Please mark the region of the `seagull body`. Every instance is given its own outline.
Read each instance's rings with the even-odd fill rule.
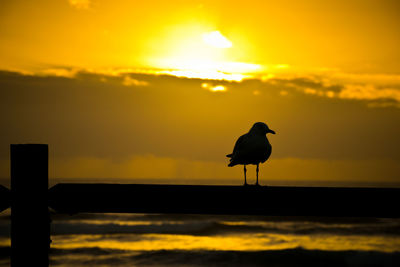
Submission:
[[[261,122],[256,122],[252,127],[249,132],[239,137],[235,144],[232,154],[225,155],[230,158],[230,162],[227,166],[231,167],[239,164],[244,166],[244,177],[245,181],[244,184],[247,185],[246,176],[246,165],[251,164],[257,165],[257,180],[256,185],[259,185],[258,180],[259,164],[265,162],[270,156],[272,151],[272,147],[268,140],[266,136],[267,133],[275,134],[274,130],[270,130],[266,124]]]

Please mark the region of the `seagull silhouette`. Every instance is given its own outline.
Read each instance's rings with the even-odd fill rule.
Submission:
[[[256,185],[259,185],[258,181],[259,165],[260,163],[264,163],[270,156],[272,151],[272,147],[268,140],[266,136],[267,133],[275,134],[275,132],[268,127],[265,123],[261,122],[256,122],[252,127],[249,132],[239,137],[235,144],[232,154],[225,155],[230,158],[230,162],[227,166],[231,167],[239,164],[244,165],[244,185],[247,185],[246,176],[247,168],[246,170],[246,165],[251,164],[257,165],[256,172]]]

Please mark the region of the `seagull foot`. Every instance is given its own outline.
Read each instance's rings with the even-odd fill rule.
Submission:
[[[258,183],[256,183],[255,186],[262,186]]]
[[[243,186],[248,186],[250,184],[244,183]]]

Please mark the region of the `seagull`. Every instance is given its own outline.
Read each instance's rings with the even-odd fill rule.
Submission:
[[[235,144],[232,154],[225,155],[230,158],[230,163],[227,165],[230,167],[240,164],[244,165],[244,185],[247,185],[246,176],[247,171],[246,166],[248,164],[252,164],[257,165],[256,172],[256,185],[259,185],[258,181],[259,165],[260,163],[264,163],[270,156],[272,151],[272,147],[268,140],[266,136],[267,133],[275,134],[275,131],[271,130],[265,123],[261,122],[256,122],[249,131],[249,132],[239,137]]]

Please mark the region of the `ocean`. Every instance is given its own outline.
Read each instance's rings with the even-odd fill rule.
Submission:
[[[160,214],[90,214],[86,213],[71,215],[51,213],[51,235],[50,266],[67,267],[93,266],[100,267],[112,266],[117,267],[133,266],[142,267],[153,267],[246,266],[271,266],[275,267],[304,266],[400,266],[400,219],[300,217],[204,215]],[[0,266],[10,266],[10,208],[0,213]],[[323,186],[349,186],[400,187],[400,184],[339,184],[319,183]],[[148,183],[148,180],[103,180],[97,179],[96,182],[139,183]],[[60,182],[77,182],[77,179],[63,180],[49,179],[50,187]],[[311,182],[297,182],[297,186],[314,186]],[[9,178],[0,183],[9,188]],[[205,182],[190,180],[191,184],[200,184]],[[80,179],[79,182],[93,182],[93,180]],[[281,180],[278,185],[285,185]]]
[[[185,267],[208,266],[383,266],[400,266],[400,219],[348,218],[282,217],[248,216],[137,214],[86,214],[68,215],[51,213],[51,237],[50,266],[154,266],[170,266]],[[0,266],[9,266],[10,242],[10,209],[0,214]]]

